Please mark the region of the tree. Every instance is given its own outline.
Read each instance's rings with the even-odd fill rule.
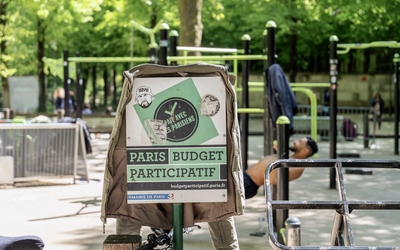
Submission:
[[[79,22],[90,22],[92,16],[94,11],[99,9],[100,0],[96,1],[86,0],[82,1],[66,0],[39,0],[35,1],[25,0],[11,1],[4,6],[6,12],[13,13],[14,16],[8,15],[4,15],[5,21],[2,22],[12,21],[9,25],[13,24],[13,29],[7,29],[6,35],[17,38],[9,43],[12,48],[18,48],[8,62],[11,64],[20,66],[14,72],[21,74],[33,73],[29,66],[33,63],[26,63],[26,69],[22,69],[23,62],[31,59],[36,51],[36,72],[39,82],[39,111],[46,111],[46,104],[47,96],[43,57],[45,56],[47,48],[51,48],[46,41],[47,37],[51,41],[56,38],[60,39],[60,44],[67,44],[69,40],[63,38],[70,36],[74,28],[71,24],[73,19]],[[9,100],[8,85],[7,81],[3,79],[3,96],[4,100]],[[24,46],[18,47],[22,44],[32,45],[36,44],[36,50],[29,46]],[[2,51],[2,57],[6,56],[7,47]],[[1,0],[4,4],[8,2],[5,0]],[[9,103],[4,104],[9,106]]]
[[[179,44],[183,46],[193,46],[198,47],[201,45],[203,28],[202,19],[202,0],[194,0],[190,1],[184,0],[179,0],[178,2],[179,6],[180,20],[181,25],[180,28]]]

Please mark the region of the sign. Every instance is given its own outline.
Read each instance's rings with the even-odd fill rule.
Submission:
[[[126,127],[127,175],[127,199],[129,204],[144,203],[220,202],[227,202],[227,162],[226,139],[226,92],[224,83],[220,77],[174,77],[172,78],[136,78],[133,83],[132,100],[126,105]]]
[[[10,106],[12,108],[18,113],[32,113],[37,112],[39,105],[39,84],[38,80],[36,76],[19,76],[17,77],[9,77]]]

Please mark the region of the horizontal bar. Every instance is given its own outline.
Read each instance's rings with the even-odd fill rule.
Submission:
[[[243,49],[229,48],[215,48],[199,47],[181,46],[177,46],[177,50],[180,51],[197,52],[201,52],[220,53],[239,53],[243,54],[244,52],[244,50]]]
[[[341,48],[344,50],[337,50],[337,53],[340,54],[346,54],[352,49],[365,49],[375,47],[381,47],[396,48],[400,48],[400,43],[399,43],[395,41],[375,41],[377,42],[366,43],[362,43],[342,44],[337,44],[337,48]]]
[[[385,47],[396,48],[400,48],[400,43],[399,43],[395,41],[374,41],[376,42],[366,43],[355,43],[341,44],[337,44],[337,48],[343,48],[358,49],[362,49],[374,47]]]
[[[89,63],[108,63],[115,62],[113,63],[126,62],[149,62],[151,61],[150,57],[69,57],[68,60],[70,62],[75,62],[84,63],[82,62]]]
[[[237,111],[239,113],[264,113],[264,109],[260,108],[238,108]]]
[[[206,56],[171,56],[167,57],[168,61],[188,61],[207,60],[267,60],[267,56],[265,55],[217,55],[213,56],[209,55],[204,55]]]
[[[330,83],[290,83],[290,86],[293,87],[330,87]],[[248,82],[248,86],[251,87],[264,87],[265,83],[263,82]]]
[[[273,209],[283,209],[287,210],[292,209],[337,209],[341,208],[345,204],[349,206],[349,208],[353,209],[366,210],[400,210],[400,201],[369,201],[365,200],[361,201],[360,200],[356,201],[346,201],[348,202],[340,201],[321,201],[299,200],[287,200],[289,201],[281,200],[274,200],[270,202]]]
[[[324,160],[320,159],[317,160],[311,159],[296,160],[292,159],[279,159],[270,164],[268,169],[273,170],[280,167],[306,167],[327,168],[331,168],[336,167],[337,162],[341,162],[343,168],[387,168],[391,168],[400,169],[400,161],[394,160],[367,160],[345,159],[328,159]]]

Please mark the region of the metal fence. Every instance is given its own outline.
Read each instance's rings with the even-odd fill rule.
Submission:
[[[44,124],[0,124],[0,156],[8,155],[12,156],[14,160],[14,181],[24,181],[46,177],[72,177],[74,180],[81,177],[88,179],[88,172],[86,162],[86,156],[85,145],[82,128],[80,123],[73,124],[67,123],[48,123]]]
[[[389,130],[386,128],[394,126],[390,123],[390,119],[385,119],[386,127],[385,131],[377,131],[377,126],[378,120],[374,120],[371,108],[366,107],[337,106],[337,134],[340,140],[358,140],[363,141],[368,144],[368,141],[373,140],[375,136],[394,135],[393,130]],[[317,107],[317,132],[321,140],[329,140],[330,125],[329,108],[330,107],[321,105]],[[294,129],[297,134],[310,134],[309,124],[307,119],[310,115],[310,105],[299,105],[299,111],[294,120]],[[374,129],[374,125],[376,125],[375,131]]]
[[[395,138],[395,118],[390,114],[383,114],[381,119],[374,119],[373,110],[369,107],[337,106],[337,131],[338,141],[354,141],[361,144],[365,148],[372,148],[375,143],[375,138]],[[310,105],[298,105],[299,111],[293,118],[293,122],[295,135],[303,135],[312,136],[311,131],[311,110]],[[330,125],[329,107],[327,106],[317,105],[317,140],[327,141],[330,139],[329,134],[331,130]],[[263,135],[263,114],[259,113],[250,114],[249,135]]]

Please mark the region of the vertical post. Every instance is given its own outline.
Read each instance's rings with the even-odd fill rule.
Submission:
[[[98,64],[96,63],[94,64],[92,64],[92,98],[92,105],[91,103],[92,108],[95,108],[96,106],[97,87],[97,66]],[[95,52],[94,56],[97,57],[97,55]]]
[[[174,228],[173,245],[174,249],[183,250],[183,204],[175,204],[174,202],[173,207],[173,230]],[[171,44],[170,42],[170,50],[171,56],[177,56],[177,48],[178,32],[174,30],[170,33]],[[168,65],[167,56],[167,50],[165,52],[165,64],[162,65]],[[171,65],[176,66],[178,62],[174,61],[171,61]],[[166,38],[168,42],[168,34]],[[166,30],[167,31],[169,30],[169,26]],[[168,43],[166,47],[167,48],[168,48]],[[161,43],[160,41],[160,45],[161,47]]]
[[[272,154],[272,150],[273,132],[272,121],[270,115],[268,101],[268,91],[267,87],[268,83],[266,80],[266,85],[264,88],[264,155],[268,155]],[[276,24],[272,21],[268,21],[266,25],[266,30],[264,38],[265,40],[265,52],[267,56],[266,68],[270,67],[271,65],[275,64],[276,54],[275,34],[276,30]],[[265,75],[265,79],[269,77]]]
[[[338,75],[338,71],[337,67],[338,63],[337,54],[337,45],[339,38],[334,35],[330,37],[330,69],[329,68],[330,76],[330,85],[331,83],[330,92],[330,134],[329,132],[330,140],[330,159],[337,159],[337,121],[337,97]],[[330,189],[336,189],[336,175],[335,168],[330,168]]]
[[[183,205],[180,203],[174,203],[173,206],[173,231],[174,229],[173,238],[173,246],[174,250],[183,250]]]
[[[363,121],[364,125],[363,128],[364,132],[363,130],[364,144],[364,148],[369,148],[369,122],[368,113],[366,112],[364,112],[363,117]]]
[[[83,80],[81,74],[80,62],[76,62],[76,104],[77,102],[76,108],[77,106],[76,114],[76,118],[82,118],[82,108],[83,90],[82,86],[83,84]],[[79,57],[81,53],[77,52],[75,57]],[[68,101],[68,106],[69,104],[69,99]]]
[[[172,30],[169,34],[170,43],[169,44],[169,48],[170,56],[177,56],[178,54],[177,48],[178,44],[178,40],[179,34],[176,30]],[[170,65],[173,66],[178,66],[177,61],[170,61]]]
[[[300,246],[301,244],[301,230],[300,225],[301,227],[301,221],[296,217],[290,217],[285,221],[286,233],[286,245],[289,246]]]
[[[65,93],[64,102],[64,115],[68,117],[69,115],[70,117],[70,111],[68,103],[69,97],[69,86],[70,82],[69,75],[69,64],[68,60],[69,54],[68,50],[64,50],[63,53],[63,62],[64,80],[64,89]]]
[[[280,116],[277,120],[277,129],[278,151],[278,159],[289,159],[288,153],[289,154],[288,146],[289,142],[289,127],[290,121],[288,117],[284,116]],[[289,200],[289,168],[277,168],[277,178],[278,182],[277,185],[277,200]],[[280,210],[276,210],[276,222],[275,226],[277,231],[280,232],[280,229],[285,227],[285,222],[288,217],[288,210],[278,209]],[[281,234],[278,232],[278,241],[284,245],[284,240]]]
[[[400,54],[396,53],[393,60],[394,62],[394,82],[395,86],[394,93],[394,97],[395,103],[394,107],[395,111],[394,132],[394,154],[397,155],[399,154],[399,107],[400,103],[399,98],[399,78]]]
[[[157,63],[157,51],[158,45],[156,43],[152,43],[150,44],[149,45],[149,50],[150,62],[148,63],[155,64]]]
[[[168,65],[167,57],[168,55],[168,36],[169,28],[168,24],[164,23],[162,23],[160,29],[160,40],[159,44],[160,48],[159,53],[159,64],[162,65]]]
[[[265,80],[264,93],[263,102],[264,100],[264,156],[272,154],[274,135],[271,116],[269,111],[268,90],[267,85],[268,87],[268,76],[264,75]],[[272,21],[268,21],[266,25],[266,29],[264,32],[264,43],[265,51],[264,51],[267,56],[267,60],[265,64],[264,74],[265,74],[267,68],[275,63],[276,53],[275,40],[276,24]],[[270,190],[272,195],[271,199],[276,200],[277,198],[277,189],[276,185],[271,185]],[[273,212],[273,219],[275,228],[277,228],[276,219],[276,209]]]
[[[242,165],[245,170],[248,168],[248,131],[249,117],[248,113],[242,113],[241,116],[241,129],[242,134],[241,138],[242,142]],[[242,107],[247,108],[249,107],[249,94],[248,87],[250,68],[250,64],[249,60],[243,60],[242,63]],[[251,39],[249,35],[246,34],[242,36],[242,44],[244,51],[245,56],[250,54],[250,41]]]

